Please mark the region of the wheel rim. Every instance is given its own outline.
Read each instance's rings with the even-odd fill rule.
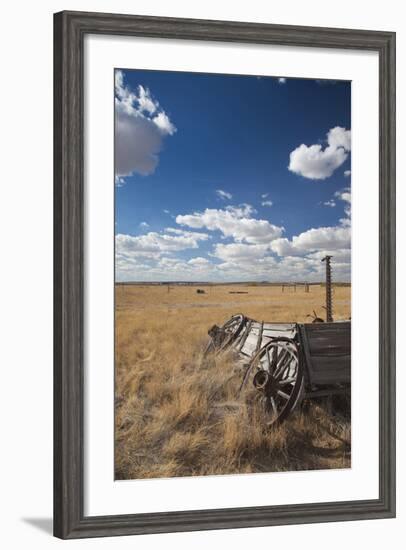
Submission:
[[[289,339],[278,338],[263,346],[252,360],[247,370],[240,388],[244,392],[248,402],[260,402],[266,412],[268,424],[273,424],[283,421],[296,406],[300,399],[303,389],[304,380],[302,367],[297,346],[295,342]]]
[[[237,338],[241,331],[245,323],[245,318],[242,314],[238,314],[230,318],[222,327],[222,329],[226,335],[226,336],[220,346],[218,352],[222,351],[231,345],[232,342]]]

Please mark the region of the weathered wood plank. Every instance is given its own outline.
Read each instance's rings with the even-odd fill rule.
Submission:
[[[310,384],[323,384],[350,383],[351,379],[351,322],[344,322],[340,323],[316,324],[299,325],[300,337],[304,349],[306,361],[306,368]]]
[[[255,352],[258,352],[261,347],[262,343],[262,339],[264,324],[263,320],[261,323],[260,329],[258,335],[257,343],[256,347]]]
[[[238,347],[238,351],[241,351],[244,346],[245,342],[248,337],[250,333],[251,326],[253,322],[252,320],[249,320],[243,336],[242,337],[241,341]]]

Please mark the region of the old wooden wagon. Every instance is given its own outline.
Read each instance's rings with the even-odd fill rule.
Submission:
[[[263,403],[271,423],[283,421],[297,406],[303,398],[328,397],[338,394],[348,394],[350,390],[351,364],[351,321],[345,321],[318,323],[275,323],[259,322],[237,313],[221,327],[213,326],[209,332],[211,338],[206,352],[217,354],[225,352],[230,353],[236,365],[241,368],[242,376],[240,391],[248,399],[258,399]]]

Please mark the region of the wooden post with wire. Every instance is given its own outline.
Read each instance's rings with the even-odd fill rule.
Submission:
[[[330,262],[332,257],[333,256],[327,255],[321,261],[326,263],[326,322],[332,322],[333,320],[332,313],[333,315],[332,304],[332,287],[331,266]]]

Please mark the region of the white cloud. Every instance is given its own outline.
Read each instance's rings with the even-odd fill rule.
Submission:
[[[116,109],[115,163],[116,175],[123,175],[127,176],[136,173],[143,175],[147,175],[154,172],[159,161],[158,154],[160,152],[162,144],[162,137],[156,126],[148,119],[139,115],[129,115]]]
[[[144,228],[148,228],[149,226],[150,225],[146,222],[141,222],[140,225],[140,227]]]
[[[283,281],[323,281],[325,274],[325,268],[320,259],[328,253],[334,256],[333,264],[334,268],[334,281],[350,281],[350,261],[351,253],[349,249],[323,250],[313,252],[303,256],[293,256],[275,257],[266,245],[252,245],[240,243],[233,243],[226,245],[218,243],[215,247],[215,252],[212,256],[213,260],[200,256],[187,261],[172,255],[165,254],[160,256],[148,257],[136,255],[117,255],[116,268],[117,280],[140,281],[166,281],[170,280],[185,281]]]
[[[286,82],[286,78],[282,77],[278,78],[278,83],[281,84],[285,84]]]
[[[261,195],[261,198],[264,199],[268,197],[269,193],[265,193]]]
[[[338,126],[330,129],[327,135],[327,147],[323,148],[320,144],[311,145],[309,146],[302,144],[290,153],[290,157],[289,170],[297,174],[310,179],[325,179],[331,176],[336,169],[343,164],[348,157],[348,154],[351,149],[351,131]]]
[[[138,97],[133,99],[138,99],[139,106],[141,111],[145,111],[151,114],[155,113],[158,107],[158,104],[154,102],[150,94],[149,90],[140,85],[138,88]],[[121,84],[119,88],[121,91],[123,88],[123,84],[121,80]]]
[[[216,266],[216,278],[221,280],[260,281],[285,282],[289,281],[304,282],[304,281],[313,282],[323,281],[325,277],[325,267],[321,260],[322,256],[320,252],[320,257],[311,255],[303,257],[288,256],[280,258],[276,258],[268,255],[254,260],[248,257],[226,261]],[[335,281],[350,281],[351,264],[347,250],[342,253],[338,250],[333,261]]]
[[[158,102],[153,99],[149,90],[139,85],[135,92],[125,85],[123,72],[118,70],[115,74],[115,161],[116,178],[130,175],[134,173],[145,175],[153,173],[159,161],[158,155],[162,148],[162,143],[165,136],[172,135],[176,130],[168,116],[161,108]]]
[[[246,203],[242,203],[241,205],[235,206],[230,205],[225,207],[225,210],[230,213],[234,216],[243,218],[244,217],[250,217],[258,212],[256,210],[253,206]]]
[[[331,255],[334,259],[333,264],[342,263],[347,263],[351,261],[351,251],[350,247],[345,249],[337,249],[333,250],[331,249],[326,249],[315,252],[308,255],[307,258],[311,259],[315,259],[320,261],[327,255]]]
[[[280,238],[273,241],[271,245],[271,249],[280,257],[287,256],[291,256],[295,254],[295,253],[300,255],[299,251],[295,250],[291,242],[288,238]]]
[[[329,131],[327,135],[327,140],[330,147],[337,148],[343,147],[345,151],[351,151],[351,131],[341,127],[337,126]]]
[[[346,202],[344,209],[345,214],[345,218],[340,218],[340,223],[342,226],[349,227],[351,226],[351,195],[350,188],[346,188],[341,191],[336,192],[335,197],[342,201]]]
[[[166,114],[165,112],[161,111],[152,120],[154,124],[158,127],[163,135],[170,134],[168,135],[173,135],[173,134],[176,130],[175,126],[172,124],[169,118]]]
[[[202,268],[206,267],[210,265],[210,261],[206,258],[200,257],[197,257],[190,259],[188,262],[189,265],[195,266],[201,268]]]
[[[115,184],[117,187],[121,187],[125,185],[125,178],[121,177],[120,177],[116,175],[115,178]]]
[[[351,244],[351,195],[349,187],[335,193],[333,197],[346,203],[344,210],[346,216],[340,219],[340,225],[329,227],[312,228],[294,237],[290,240],[283,238],[277,239],[271,243],[271,249],[280,256],[297,256],[308,255],[308,257],[315,257],[314,253],[319,251],[321,255],[332,254],[332,251],[341,251],[341,259],[344,253],[350,254]],[[332,199],[329,202],[336,204],[336,200]]]
[[[231,200],[232,198],[232,194],[221,189],[217,189],[216,192],[217,196],[223,200]]]
[[[219,243],[215,245],[213,255],[214,256],[226,262],[233,261],[249,261],[261,258],[269,251],[269,245],[265,244],[249,244],[237,243],[223,244]]]
[[[301,256],[313,252],[323,250],[328,250],[349,249],[351,245],[351,228],[340,225],[341,226],[329,227],[312,228],[294,237],[290,241],[286,238],[281,238],[276,240],[271,243],[271,249],[280,256]]]
[[[263,201],[261,202],[262,206],[266,206],[270,207],[273,206],[273,202],[270,200],[265,200],[267,201]]]
[[[325,206],[332,207],[336,207],[336,203],[333,199],[329,199],[331,200],[326,201],[323,203]]]
[[[266,220],[252,218],[251,215],[256,212],[250,205],[244,204],[237,207],[227,207],[223,210],[219,209],[207,209],[202,212],[196,212],[192,214],[180,215],[176,216],[176,221],[179,225],[186,226],[197,229],[202,228],[212,231],[220,231],[225,238],[231,237],[237,242],[244,242],[254,244],[268,243],[282,235],[284,228],[272,224]]]
[[[155,232],[150,232],[144,235],[135,236],[123,234],[116,234],[116,256],[121,257],[134,258],[138,257],[149,258],[159,258],[162,254],[166,254],[180,251],[188,249],[194,249],[198,248],[200,241],[205,241],[210,237],[206,234],[202,233],[178,230],[178,229],[167,228],[164,232],[159,233]]]
[[[327,248],[333,250],[345,248],[349,248],[351,243],[351,233],[350,228],[338,227],[330,227],[312,228],[296,237],[293,237],[293,246],[306,251],[309,250],[322,250]]]
[[[351,174],[351,170],[345,170],[344,172],[344,176],[347,177],[349,177]]]
[[[350,189],[348,188],[346,188],[341,191],[337,191],[334,196],[341,200],[348,203],[349,204],[351,204],[351,196]]]
[[[166,256],[152,258],[148,258],[137,256],[131,256],[119,255],[116,260],[116,277],[118,281],[184,281],[218,280],[219,274],[215,265],[211,263],[208,259],[201,257],[194,258],[188,261],[174,257]]]

